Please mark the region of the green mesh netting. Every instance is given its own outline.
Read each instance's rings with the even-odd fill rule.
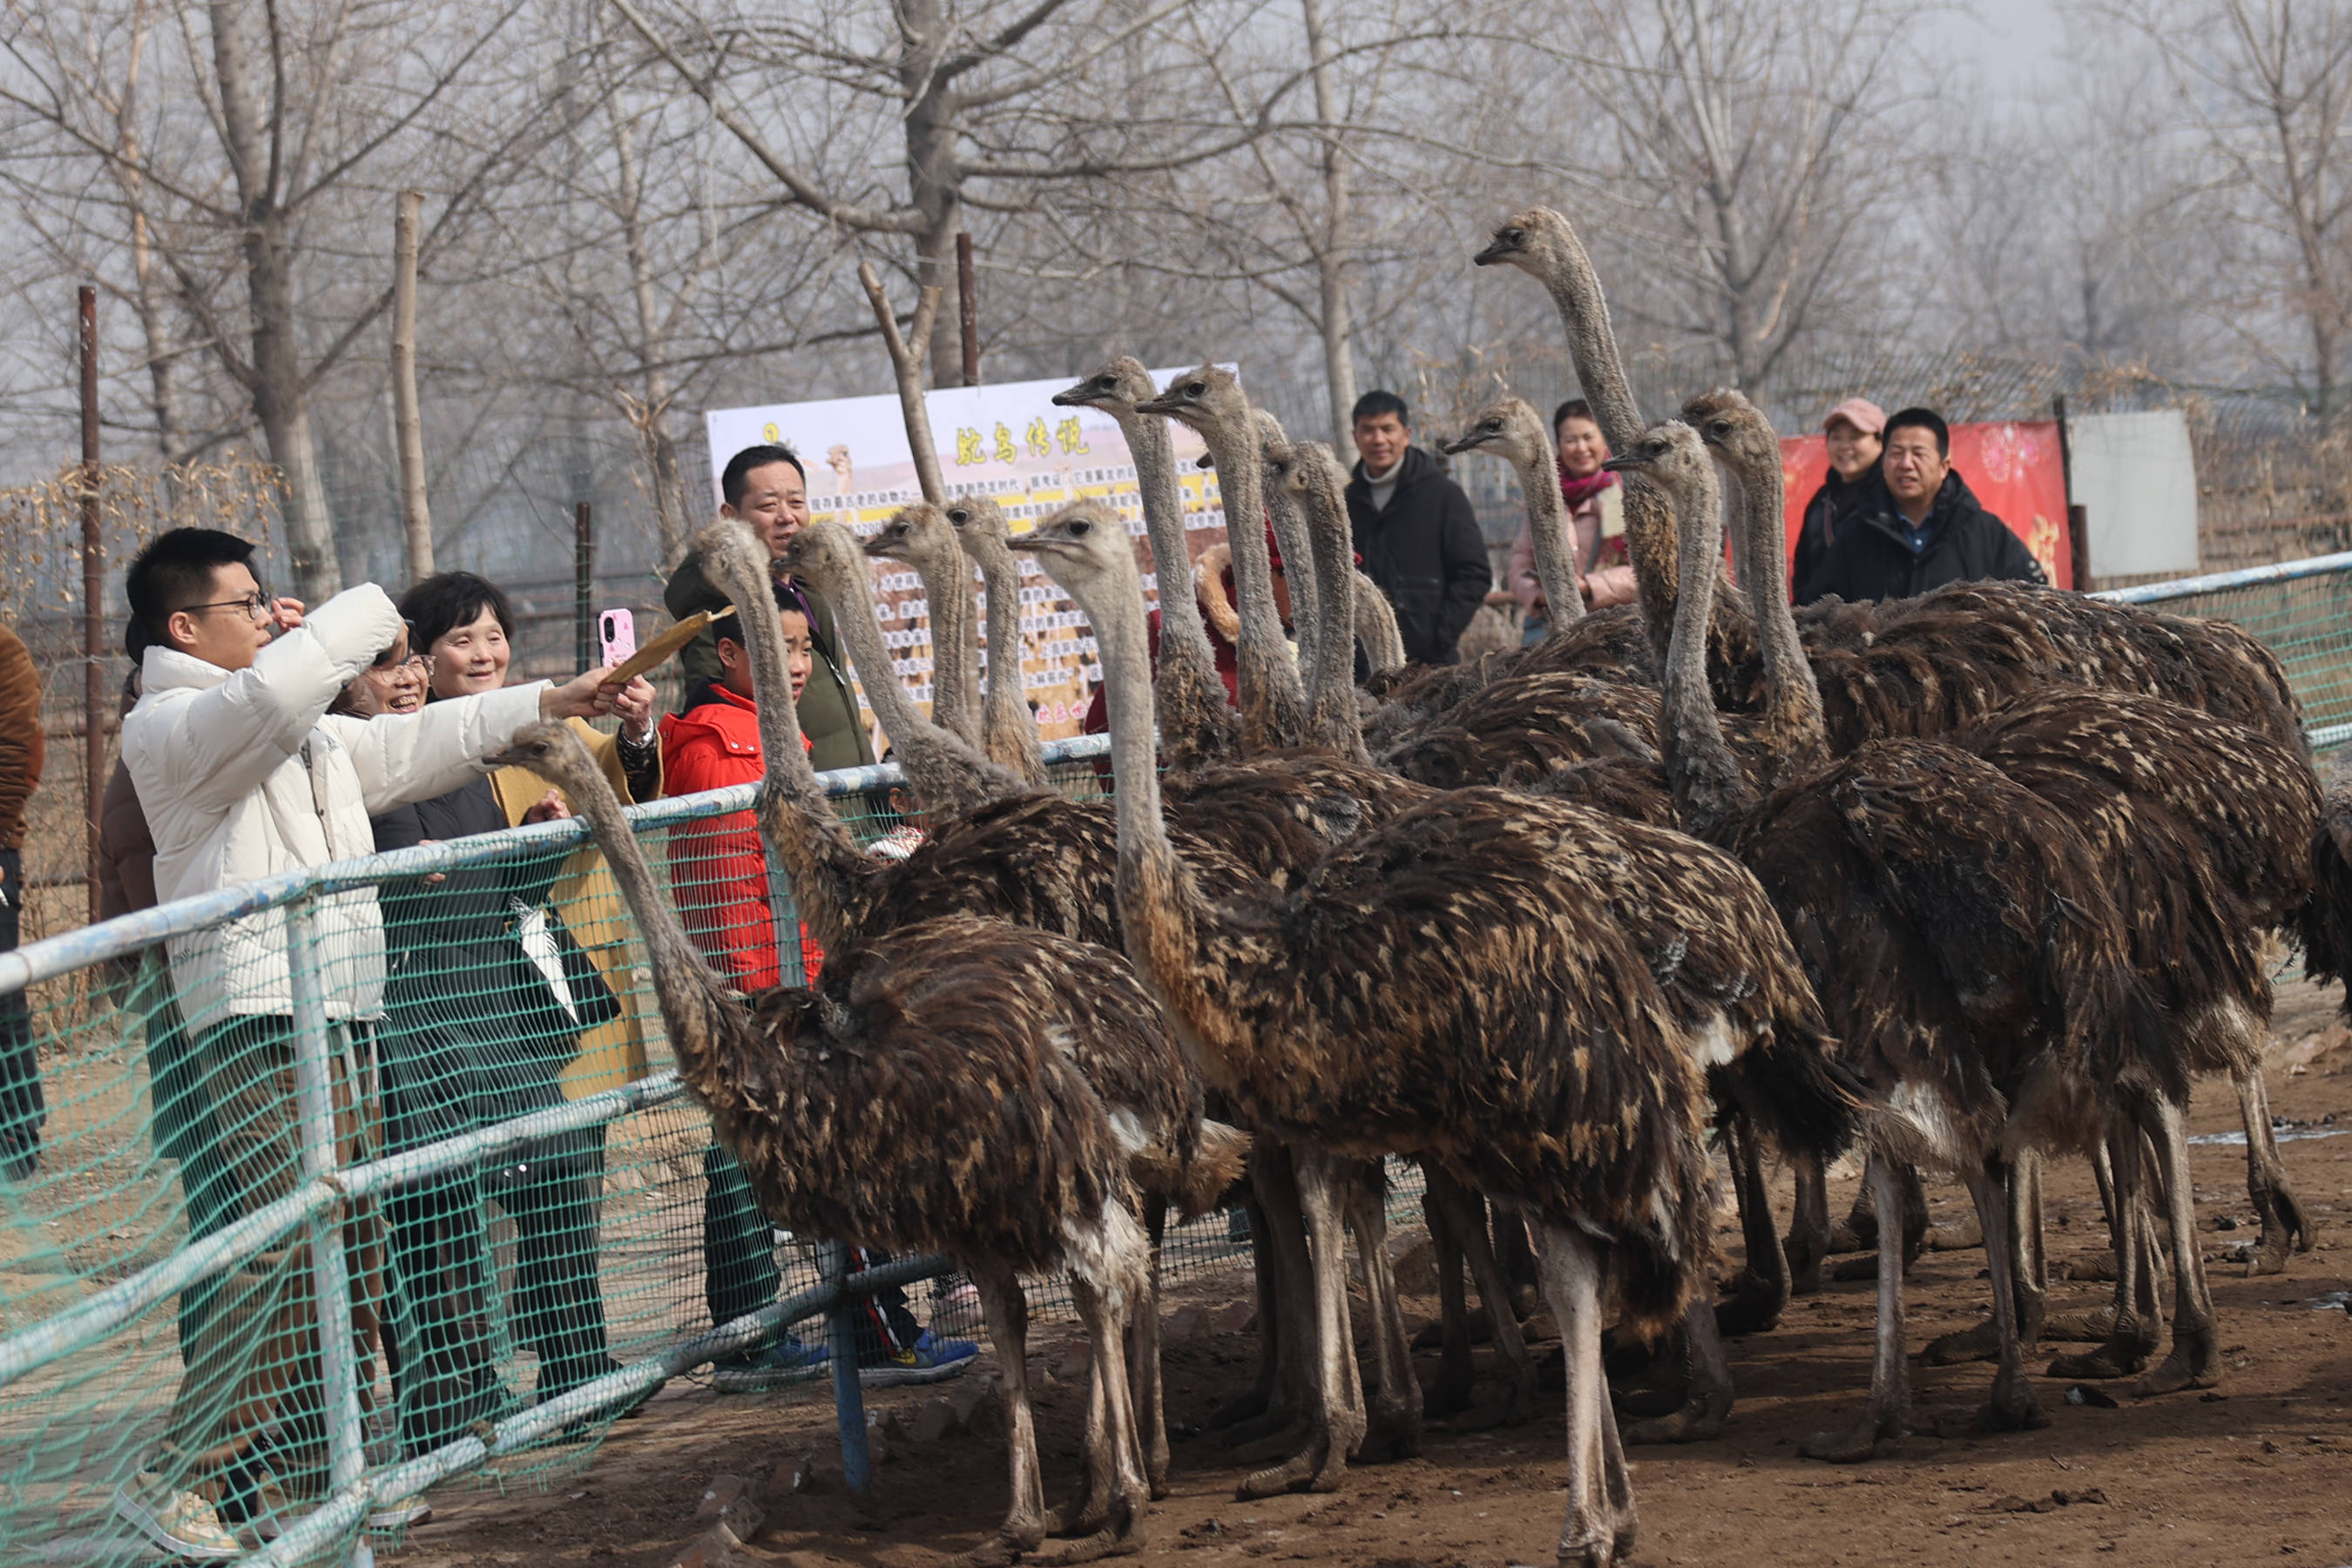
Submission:
[[[2305,723],[2311,731],[2324,735],[2352,722],[2352,573],[2332,572],[2315,576],[2263,583],[2163,599],[2147,606],[2169,614],[2225,618],[2235,622],[2263,640],[2279,656],[2292,687],[2303,703]]]

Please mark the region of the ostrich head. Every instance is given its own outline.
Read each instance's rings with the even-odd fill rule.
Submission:
[[[1710,452],[1735,473],[1764,472],[1780,463],[1780,439],[1763,413],[1739,390],[1725,388],[1695,396],[1686,402],[1682,412],[1683,421],[1695,429]]]
[[[1550,451],[1542,419],[1534,407],[1519,397],[1507,396],[1486,407],[1464,435],[1442,447],[1449,456],[1481,449],[1505,458],[1517,467],[1538,466],[1550,461]]]
[[[748,524],[735,519],[723,517],[704,527],[695,537],[694,544],[707,563],[706,574],[731,595],[737,592],[735,584],[761,583],[770,575],[771,554]]]
[[[945,510],[946,520],[961,540],[982,537],[1008,542],[1011,536],[1009,525],[1000,506],[992,499],[978,495],[956,499]]]
[[[1523,210],[1500,223],[1493,231],[1489,244],[1473,256],[1474,265],[1510,264],[1540,277],[1562,260],[1577,242],[1568,220],[1553,209],[1538,206]]]
[[[1157,397],[1135,405],[1139,413],[1167,416],[1205,435],[1214,426],[1228,424],[1236,426],[1251,416],[1251,406],[1234,374],[1213,364],[1206,364],[1176,379]]]
[[[1681,420],[1664,421],[1645,430],[1630,450],[1612,457],[1601,465],[1605,470],[1644,474],[1675,497],[1701,494],[1713,487],[1712,465],[1697,431]]]
[[[857,582],[865,577],[865,559],[854,537],[843,524],[828,520],[814,520],[797,531],[776,558],[778,567],[789,574],[825,584]]]
[[[942,540],[952,540],[950,526],[941,509],[925,500],[904,506],[886,522],[878,532],[866,541],[863,547],[866,555],[913,564],[919,563],[928,552],[937,551]]]
[[[1331,447],[1326,442],[1308,440],[1269,447],[1266,459],[1269,475],[1275,482],[1296,493],[1320,500],[1327,509],[1337,500],[1339,515],[1345,516],[1344,489],[1347,477]]]
[[[1053,396],[1052,401],[1057,406],[1092,406],[1115,414],[1134,412],[1140,404],[1154,397],[1156,390],[1144,366],[1136,358],[1123,355],[1111,360],[1075,385]]]
[[[1106,591],[1124,587],[1139,605],[1141,601],[1140,579],[1127,530],[1107,508],[1097,502],[1081,500],[1053,514],[1024,537],[1024,546],[1062,586],[1096,603],[1124,601],[1105,598]]]

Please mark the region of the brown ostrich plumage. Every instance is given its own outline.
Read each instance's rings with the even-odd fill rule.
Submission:
[[[1073,1526],[1091,1537],[1077,1555],[1134,1547],[1147,1498],[1120,1337],[1130,1309],[1148,1289],[1150,1247],[1137,1217],[1129,1162],[1147,1135],[1123,1129],[1090,1074],[1125,1068],[1165,1048],[1163,1029],[1129,965],[1111,951],[989,921],[951,914],[830,951],[815,986],[774,988],[746,1000],[722,988],[663,899],[610,786],[568,727],[542,723],[523,731],[499,760],[558,781],[587,818],[640,927],[679,1074],[742,1164],[767,1215],[814,1234],[952,1254],[974,1278],[1003,1367],[1014,1500],[987,1558],[1002,1562],[1039,1545],[1047,1531],[1026,1392],[1021,1273],[1067,1268],[1093,1350],[1098,1423],[1089,1423],[1089,1498]],[[1195,1124],[1172,1079],[1129,1072],[1120,1092],[1159,1101],[1158,1125],[1179,1131]]]

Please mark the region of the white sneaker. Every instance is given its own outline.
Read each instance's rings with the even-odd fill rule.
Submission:
[[[224,1526],[211,1504],[195,1492],[173,1489],[161,1475],[142,1470],[113,1493],[111,1510],[166,1552],[186,1561],[220,1561],[240,1556],[245,1549]]]

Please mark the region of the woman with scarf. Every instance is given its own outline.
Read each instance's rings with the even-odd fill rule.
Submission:
[[[1559,481],[1571,534],[1572,557],[1586,605],[1593,610],[1633,601],[1637,595],[1622,522],[1622,497],[1617,476],[1601,468],[1612,454],[1585,400],[1561,403],[1554,416]],[[1512,550],[1508,583],[1523,611],[1524,644],[1532,645],[1547,635],[1549,611],[1535,571],[1530,525],[1524,522]]]

